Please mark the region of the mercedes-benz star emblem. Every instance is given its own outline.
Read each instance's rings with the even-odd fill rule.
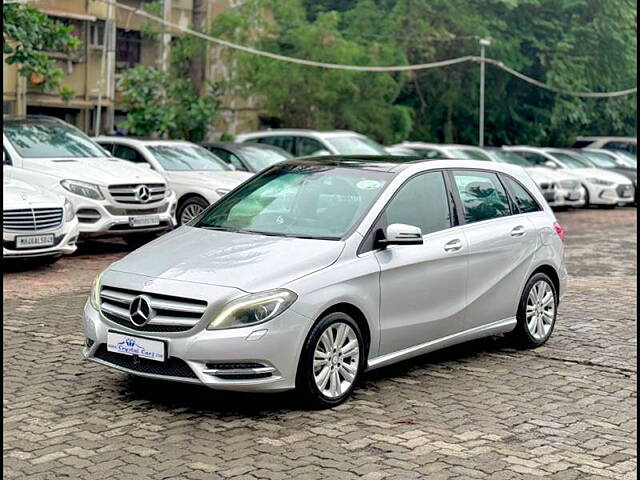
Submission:
[[[135,193],[136,197],[141,203],[145,203],[149,201],[151,196],[151,193],[149,189],[146,185],[141,185],[136,188]]]
[[[144,326],[152,319],[155,312],[151,307],[149,297],[141,295],[134,298],[129,307],[129,312],[131,321],[135,326],[140,327]]]

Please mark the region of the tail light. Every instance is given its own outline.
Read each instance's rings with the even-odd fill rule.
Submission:
[[[565,231],[563,227],[556,221],[557,222],[554,222],[553,226],[556,233],[563,242],[564,242],[565,236]]]

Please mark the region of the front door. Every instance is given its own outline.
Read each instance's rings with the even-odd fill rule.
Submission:
[[[383,224],[402,223],[422,228],[424,245],[391,246],[375,253],[381,269],[380,278],[380,317],[381,337],[380,354],[384,355],[459,332],[463,328],[467,267],[467,243],[459,227],[453,227],[453,214],[442,171],[435,171],[420,174],[408,180],[391,199],[384,212]]]

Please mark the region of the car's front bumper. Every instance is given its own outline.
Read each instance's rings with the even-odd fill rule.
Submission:
[[[603,186],[595,184],[589,184],[589,203],[597,205],[622,205],[634,203],[635,199],[635,190],[631,184],[617,184],[610,186]]]
[[[76,243],[79,234],[78,225],[78,220],[74,217],[71,221],[63,223],[61,226],[53,230],[24,231],[18,232],[7,231],[3,230],[3,258],[9,259],[56,256],[61,255],[68,255],[73,253],[77,250]],[[21,236],[41,235],[44,234],[54,234],[55,244],[52,246],[41,248],[28,248],[20,249],[16,247],[16,237]]]
[[[582,186],[576,189],[570,189],[559,187],[551,191],[545,193],[545,198],[547,199],[549,206],[553,208],[566,207],[571,207],[578,208],[585,205],[585,190]]]
[[[264,324],[251,327],[212,331],[196,327],[192,331],[176,334],[167,334],[143,332],[130,329],[109,321],[87,302],[84,308],[84,330],[86,341],[83,351],[85,358],[122,371],[145,377],[200,384],[217,389],[240,391],[281,391],[295,388],[296,373],[302,344],[312,321],[290,309],[273,320]],[[106,353],[107,334],[109,330],[133,336],[165,341],[167,361],[139,360],[137,365],[134,358],[116,353]]]
[[[138,233],[145,233],[160,232],[173,229],[176,225],[175,217],[176,201],[175,193],[159,202],[151,204],[137,205],[124,205],[108,200],[94,200],[70,194],[66,195],[72,202],[79,219],[80,238],[121,236]],[[145,217],[158,216],[158,225],[132,227],[130,222],[132,217]]]

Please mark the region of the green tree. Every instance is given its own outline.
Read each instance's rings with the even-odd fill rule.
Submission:
[[[29,4],[16,3],[3,5],[3,52],[5,56],[5,62],[10,65],[15,64],[19,65],[19,74],[30,79],[40,77],[42,87],[47,90],[59,92],[63,98],[68,101],[73,97],[73,91],[66,87],[61,86],[62,70],[56,66],[56,61],[46,53],[53,52],[71,53],[81,47],[81,42],[75,37],[71,35],[74,27],[65,25],[52,19]]]

